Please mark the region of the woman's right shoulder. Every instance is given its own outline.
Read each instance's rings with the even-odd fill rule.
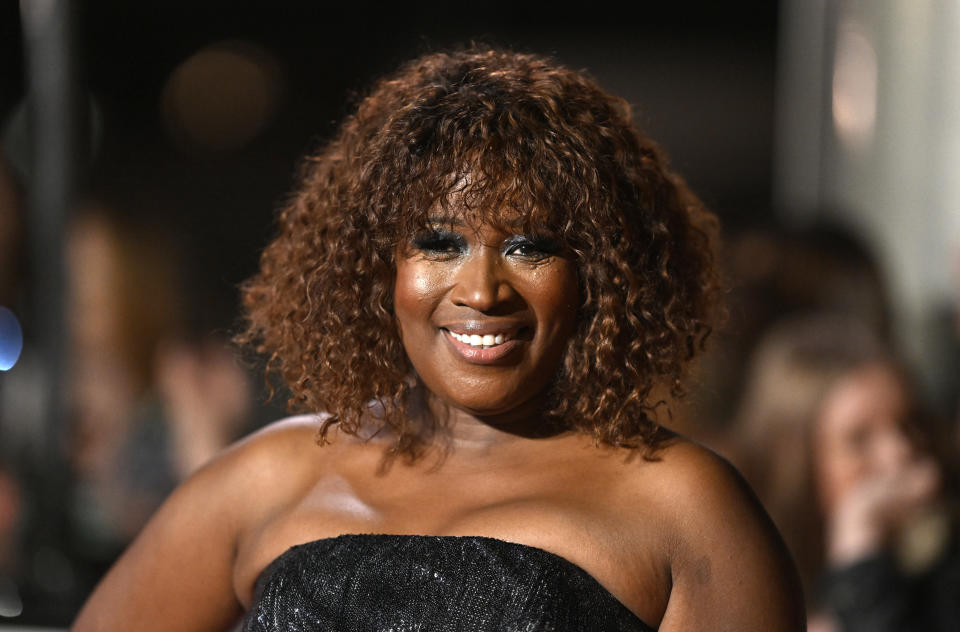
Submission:
[[[320,446],[319,432],[324,419],[324,415],[312,414],[285,418],[269,424],[234,443],[194,474],[187,483],[208,489],[218,495],[228,493],[235,498],[239,509],[245,511],[257,509],[268,510],[264,505],[282,503],[291,495],[297,494],[303,486],[311,485],[318,473],[327,461],[323,453],[328,446]]]
[[[242,463],[254,461],[266,466],[275,460],[284,461],[294,457],[303,456],[310,452],[315,452],[319,446],[319,433],[326,416],[322,414],[307,414],[283,418],[272,422],[233,443],[207,465],[216,468],[227,468]]]
[[[194,630],[227,629],[243,611],[232,584],[237,543],[245,531],[266,519],[313,483],[323,460],[316,438],[323,418],[315,415],[277,421],[231,446],[200,469],[173,492],[96,589],[72,628],[78,632],[121,629],[152,630]]]

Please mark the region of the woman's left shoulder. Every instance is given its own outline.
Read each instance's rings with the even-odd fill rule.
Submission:
[[[754,513],[763,511],[751,490],[741,475],[726,459],[715,452],[693,441],[680,436],[673,436],[644,459],[646,466],[636,473],[635,483],[656,487],[660,497],[669,501],[666,505],[681,513],[691,510],[700,513],[722,512],[729,509]]]
[[[673,586],[661,629],[803,630],[803,600],[793,563],[775,527],[741,475],[726,459],[699,444],[681,437],[673,437],[642,463],[629,478],[645,502],[644,511],[648,519],[653,510],[666,536],[667,554]]]

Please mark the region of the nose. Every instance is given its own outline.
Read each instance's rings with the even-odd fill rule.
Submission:
[[[495,249],[484,246],[475,254],[467,258],[458,270],[450,296],[451,301],[457,305],[469,307],[481,312],[491,312],[508,303],[517,295],[499,254]]]

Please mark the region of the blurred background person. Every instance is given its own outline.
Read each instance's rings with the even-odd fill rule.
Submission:
[[[838,222],[819,220],[805,227],[792,228],[769,219],[764,222],[731,228],[722,247],[721,261],[728,290],[725,303],[726,318],[713,335],[707,353],[698,368],[698,379],[690,402],[683,410],[681,423],[692,425],[689,431],[721,452],[727,452],[730,426],[745,386],[746,374],[753,351],[770,327],[789,316],[819,311],[846,315],[868,324],[883,341],[890,338],[891,316],[885,275],[869,244],[854,231]]]
[[[935,423],[924,410],[905,370],[873,328],[846,314],[798,316],[776,324],[760,341],[748,371],[746,390],[735,425],[736,459],[783,534],[801,570],[812,615],[810,630],[953,630],[960,619],[960,556],[957,549],[955,487],[943,424]]]
[[[91,204],[76,215],[68,232],[67,256],[70,362],[68,374],[69,456],[75,478],[72,511],[75,557],[88,565],[93,580],[125,547],[178,482],[251,427],[252,389],[246,373],[224,341],[190,330],[188,296],[182,280],[184,262],[161,228],[127,221],[106,206]]]

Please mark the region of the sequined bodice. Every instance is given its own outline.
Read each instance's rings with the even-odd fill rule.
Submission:
[[[279,631],[382,632],[572,632],[576,631],[647,632],[652,630],[583,569],[559,556],[542,549],[485,537],[382,535],[342,535],[292,547],[265,569],[258,580],[254,600],[243,626],[243,632]]]

